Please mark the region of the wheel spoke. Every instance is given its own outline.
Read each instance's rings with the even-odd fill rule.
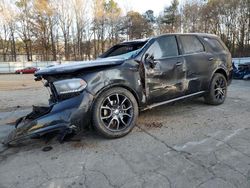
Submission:
[[[127,99],[127,97],[125,97],[121,104],[122,106],[124,104]]]
[[[118,106],[120,102],[119,98],[119,95],[117,94],[116,93],[117,100],[117,104]]]
[[[120,117],[121,122],[126,126],[128,125],[124,122],[123,117]]]
[[[110,105],[111,105],[112,107],[113,103],[110,98],[111,97],[107,97],[108,100]]]
[[[110,121],[107,127],[110,128],[110,127],[115,119],[115,117],[113,117]]]
[[[116,119],[117,123],[117,129],[115,130],[119,130],[120,126],[120,122],[119,119]]]
[[[223,94],[224,96],[224,91],[220,88],[218,88],[214,91],[217,91],[218,94]]]
[[[110,115],[103,117],[100,118],[103,120],[108,119],[112,117],[112,113],[110,113]]]
[[[109,110],[112,111],[112,109],[110,107],[106,106],[102,106],[101,109]]]
[[[124,116],[133,117],[129,114],[127,113],[123,113],[120,115]]]
[[[132,108],[132,105],[126,108],[123,108],[121,109],[126,111]]]

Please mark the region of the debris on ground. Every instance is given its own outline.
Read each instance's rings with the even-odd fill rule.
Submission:
[[[47,152],[53,149],[53,147],[51,146],[47,146],[43,148],[42,151]]]
[[[234,63],[233,64],[233,78],[236,79],[240,79],[249,80],[250,78],[250,62],[244,62],[246,63],[242,63],[238,65],[238,68],[236,67]]]
[[[160,128],[164,125],[163,124],[162,122],[152,122],[148,123],[144,123],[144,126],[147,128]]]

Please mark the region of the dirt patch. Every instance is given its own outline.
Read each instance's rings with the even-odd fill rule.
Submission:
[[[12,74],[2,75],[0,74],[0,112],[11,111],[16,109],[17,108],[31,107],[33,105],[44,105],[48,104],[49,93],[48,92],[46,88],[44,87],[42,82],[36,82],[34,79],[34,75],[16,75]]]
[[[96,144],[92,143],[78,142],[74,142],[76,143],[72,143],[71,146],[74,148],[80,148],[78,149],[85,148],[96,148],[97,147]]]
[[[163,124],[162,122],[152,122],[150,123],[145,123],[143,126],[147,128],[151,128],[149,129],[154,128],[160,128],[164,125]]]
[[[136,124],[140,127],[147,129],[158,129],[163,127],[164,123],[161,118],[156,116],[149,113],[149,111],[147,111],[140,115],[138,119]]]
[[[0,90],[3,91],[7,91],[20,90],[25,89],[38,88],[42,86],[42,83],[40,82],[35,82],[34,80],[34,76],[32,75],[12,75],[6,74],[8,75],[0,75]]]

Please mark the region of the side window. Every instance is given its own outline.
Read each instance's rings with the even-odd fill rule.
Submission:
[[[149,49],[147,53],[154,56],[155,59],[167,58],[168,57],[178,56],[178,48],[175,36],[165,36],[158,38],[152,45]]]
[[[188,35],[184,36],[180,36],[180,39],[182,46],[184,54],[190,54],[195,53],[202,52],[204,51],[204,47],[201,42],[200,42],[196,36],[191,36]]]
[[[217,40],[218,39],[204,37],[204,40],[207,41],[208,45],[209,44],[213,51],[218,52],[224,51],[225,50],[221,43]]]

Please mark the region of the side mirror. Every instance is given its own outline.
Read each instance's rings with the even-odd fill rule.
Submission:
[[[149,63],[150,67],[151,68],[155,68],[155,67],[157,63],[157,60],[156,62],[153,55],[149,55],[148,52],[146,55],[145,53],[145,57],[144,61],[148,63]]]

